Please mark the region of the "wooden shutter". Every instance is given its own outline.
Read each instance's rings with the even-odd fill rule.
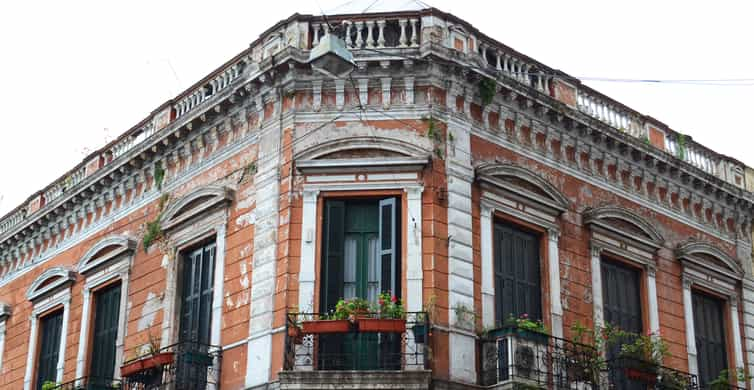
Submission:
[[[601,267],[602,277],[604,322],[617,326],[626,331],[637,333],[642,333],[643,328],[640,293],[640,278],[641,272],[637,269],[630,268],[614,262],[603,261]]]
[[[397,250],[396,245],[396,198],[389,198],[379,201],[379,237],[382,272],[382,281],[381,286],[383,290],[389,290],[393,295],[400,296],[400,288],[398,285],[398,270],[396,254]]]
[[[501,324],[511,315],[517,317],[526,313],[531,319],[541,319],[542,315],[541,300],[541,277],[539,251],[539,240],[537,236],[502,224],[495,224],[493,249],[494,263],[494,280],[496,296],[495,317],[497,323]]]
[[[210,341],[211,310],[214,282],[215,243],[212,243],[191,251],[185,256],[183,265],[180,340],[182,342],[191,342],[208,345]]]
[[[727,368],[727,358],[723,311],[723,301],[695,291],[692,296],[694,319],[695,340],[697,349],[697,359],[699,371],[700,384],[705,385],[718,376],[721,371]]]
[[[114,376],[116,348],[116,342],[118,330],[119,315],[121,291],[121,285],[117,284],[98,291],[95,295],[95,300],[94,325],[92,339],[92,351],[89,374],[95,384],[106,384],[111,383]]]
[[[325,210],[323,234],[324,241],[323,250],[323,260],[321,270],[322,279],[320,290],[320,311],[324,313],[334,309],[338,300],[342,296],[343,282],[343,263],[344,241],[345,206],[344,201],[328,200],[325,204]]]
[[[61,310],[43,317],[41,321],[41,332],[37,373],[36,388],[40,390],[46,381],[56,382],[62,327],[63,311]]]

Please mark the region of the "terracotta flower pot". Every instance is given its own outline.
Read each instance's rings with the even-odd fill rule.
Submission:
[[[290,326],[292,327],[288,327],[287,333],[289,338],[293,341],[294,344],[301,344],[302,342],[302,337],[303,339],[301,328],[300,328],[296,326]]]
[[[150,356],[146,356],[141,359],[131,362],[121,366],[121,377],[127,377],[152,368],[159,367],[170,364],[174,361],[174,352],[163,352]]]
[[[302,332],[306,334],[335,333],[346,333],[350,331],[351,327],[349,320],[319,320],[317,321],[304,321],[302,324]]]
[[[384,319],[366,318],[364,319],[360,319],[358,323],[359,331],[362,332],[395,333],[403,333],[406,329],[406,321],[403,319]]]

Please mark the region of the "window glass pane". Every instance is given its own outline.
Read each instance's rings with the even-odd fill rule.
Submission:
[[[368,241],[367,256],[368,271],[367,290],[367,300],[375,304],[377,302],[380,291],[381,258],[379,251],[378,241],[376,236],[371,236]]]
[[[345,240],[344,272],[344,294],[343,298],[347,299],[356,297],[356,271],[358,248],[356,236],[347,236]]]

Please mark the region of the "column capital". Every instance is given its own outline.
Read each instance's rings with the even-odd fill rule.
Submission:
[[[654,278],[656,275],[657,269],[656,264],[648,263],[644,265],[644,267],[648,275],[649,276]]]
[[[693,279],[686,275],[683,275],[682,280],[682,284],[684,289],[690,289],[694,282],[693,283]]]
[[[556,243],[559,239],[560,234],[560,230],[556,228],[549,228],[547,229],[548,233],[548,236],[550,241],[555,241]]]
[[[593,241],[591,242],[590,243],[590,253],[592,257],[599,257],[603,249],[603,247]]]
[[[319,189],[304,189],[303,192],[303,201],[306,202],[316,202],[319,194]]]

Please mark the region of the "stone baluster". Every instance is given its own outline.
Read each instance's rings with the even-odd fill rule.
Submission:
[[[319,44],[319,34],[320,24],[318,23],[312,23],[313,36],[312,45],[313,47]]]
[[[496,66],[497,71],[502,71],[501,54],[500,52],[496,52],[495,57],[496,55],[496,63],[495,68]]]
[[[399,47],[404,48],[402,47],[407,47],[408,42],[406,34],[406,28],[408,23],[408,19],[399,19],[398,23],[399,23],[400,28]]]
[[[377,47],[380,48],[384,48],[386,42],[384,36],[384,30],[386,25],[386,21],[384,20],[378,20],[377,23],[378,28],[378,32]]]
[[[487,60],[486,54],[487,46],[485,43],[481,42],[479,44],[479,55],[481,56],[482,60],[485,65],[485,67],[490,66],[489,62]]]
[[[366,47],[370,49],[374,48],[373,28],[375,23],[376,22],[369,20],[371,21],[366,21],[365,23],[367,30]]]
[[[503,54],[502,57],[503,61],[502,66],[502,70],[505,75],[510,75],[510,70],[509,55],[507,54]]]
[[[345,21],[344,24],[346,25],[345,40],[346,44],[349,49],[354,49],[353,42],[351,35],[351,30],[354,24],[350,21]]]
[[[414,18],[415,19],[410,19],[412,33],[411,31],[411,39],[410,37],[411,46],[415,47],[419,45],[419,39],[417,27],[419,20]]]
[[[361,21],[359,21],[354,24],[356,29],[356,31],[355,48],[360,49],[362,46],[364,42],[362,36],[362,30],[365,24]]]

